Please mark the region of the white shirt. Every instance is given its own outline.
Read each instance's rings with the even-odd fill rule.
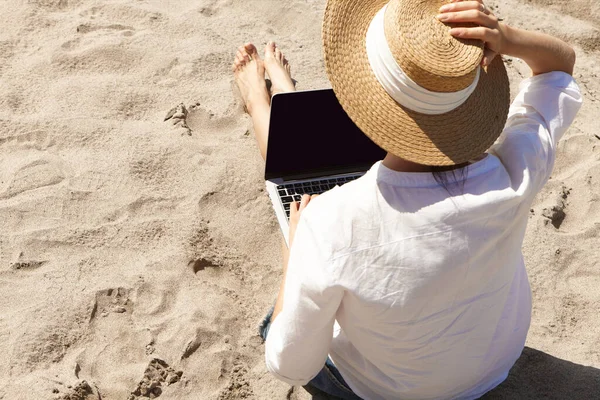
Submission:
[[[525,80],[511,108],[504,133],[485,158],[469,166],[462,193],[451,196],[429,173],[406,173],[393,171],[378,162],[360,179],[329,191],[311,202],[302,215],[291,250],[284,293],[283,309],[271,326],[266,344],[266,366],[278,378],[292,385],[304,385],[320,371],[329,355],[352,390],[364,399],[475,399],[503,382],[523,349],[531,318],[531,294],[521,250],[531,202],[550,176],[554,163],[556,144],[575,117],[583,100],[574,79],[565,73],[553,72]]]

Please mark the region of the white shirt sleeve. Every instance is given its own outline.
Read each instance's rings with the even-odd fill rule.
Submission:
[[[553,169],[557,144],[574,120],[582,104],[582,98],[580,90],[572,76],[562,72],[552,72],[525,79],[521,84],[519,93],[511,105],[505,129],[498,142],[489,151],[499,157],[516,184],[520,184],[527,180],[530,184],[524,186],[531,188],[535,194],[541,189],[548,179]]]
[[[291,249],[284,291],[283,308],[270,327],[265,346],[265,356],[267,369],[279,379],[292,385],[304,385],[317,375],[324,366],[332,339],[335,316],[343,296],[343,289],[332,284],[331,269],[331,252],[324,240],[318,240],[324,234],[311,221],[309,215],[311,207],[309,205],[302,214]]]

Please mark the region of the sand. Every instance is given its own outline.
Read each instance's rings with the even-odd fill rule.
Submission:
[[[236,47],[248,40],[261,45],[273,38],[289,57],[299,89],[328,88],[320,46],[320,26],[325,0],[104,0],[33,0],[1,2],[0,57],[0,350],[0,400],[35,399],[104,400],[141,399],[308,399],[307,393],[275,380],[264,370],[263,346],[255,328],[276,296],[281,272],[280,233],[263,185],[263,165],[253,138],[250,121],[232,90],[230,67]],[[596,120],[600,115],[600,4],[595,0],[497,0],[489,5],[510,24],[551,33],[574,43],[578,54],[577,77],[586,100],[579,117],[559,147],[555,173],[533,206],[524,249],[534,296],[533,319],[526,350],[506,383],[486,397],[492,399],[592,399],[600,394],[600,190],[600,135]],[[507,60],[513,93],[528,70],[519,60]],[[164,121],[167,112],[182,102],[189,112]]]

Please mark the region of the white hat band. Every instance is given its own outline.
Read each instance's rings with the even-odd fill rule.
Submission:
[[[458,92],[432,92],[420,86],[404,73],[392,54],[385,35],[384,20],[386,5],[373,19],[368,30],[366,40],[366,48],[371,67],[378,80],[385,90],[396,102],[409,109],[420,113],[432,115],[442,114],[454,110],[465,102],[477,87],[480,75],[480,70],[478,66],[476,77],[470,86]]]

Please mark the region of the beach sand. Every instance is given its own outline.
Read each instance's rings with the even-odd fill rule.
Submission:
[[[261,47],[273,38],[288,56],[299,90],[329,87],[322,61],[320,27],[325,0],[88,0],[1,1],[0,58],[0,350],[0,400],[36,399],[103,400],[143,399],[160,394],[160,399],[308,399],[306,392],[275,380],[264,367],[264,349],[256,328],[275,298],[281,275],[281,235],[264,188],[263,165],[254,140],[250,122],[232,88],[231,65],[236,47],[249,40]],[[597,128],[600,115],[600,3],[596,0],[496,0],[489,5],[511,25],[552,33],[573,43],[578,53],[576,76],[586,100],[578,119],[559,146],[555,173],[532,207],[524,251],[533,290],[533,318],[526,350],[506,382],[485,398],[494,399],[598,399],[600,390],[600,132]],[[513,96],[529,69],[520,61],[507,59]],[[190,113],[163,121],[168,111],[182,102]]]

